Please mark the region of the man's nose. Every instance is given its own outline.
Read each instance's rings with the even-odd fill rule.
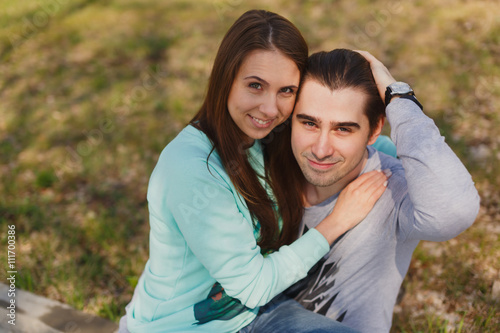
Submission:
[[[316,140],[313,145],[312,150],[312,152],[314,155],[318,160],[322,160],[329,157],[333,155],[334,151],[333,139],[330,136],[328,132],[324,132],[319,134]]]

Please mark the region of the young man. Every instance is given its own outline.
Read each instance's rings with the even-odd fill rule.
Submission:
[[[304,185],[305,212],[303,220],[303,231],[313,228],[332,211],[341,190],[359,175],[377,169],[392,173],[386,190],[365,220],[347,232],[332,245],[331,250],[309,273],[308,277],[289,289],[287,293],[298,300],[304,307],[332,318],[363,332],[389,332],[395,303],[402,282],[407,272],[413,252],[420,240],[443,241],[453,238],[470,226],[474,221],[479,209],[479,197],[469,174],[461,162],[445,142],[434,122],[423,113],[409,86],[395,81],[383,64],[368,53],[345,50],[316,53],[310,57],[308,70],[293,114],[291,140],[293,155],[305,178]],[[396,146],[399,159],[388,156],[368,146],[376,140],[384,123],[384,108],[391,127],[391,136]],[[386,109],[380,97],[386,95]]]

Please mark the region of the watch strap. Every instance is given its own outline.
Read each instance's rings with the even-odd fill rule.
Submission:
[[[386,106],[388,105],[391,100],[392,97],[391,90],[389,87],[387,87],[385,93],[385,101],[384,101]]]
[[[419,108],[423,111],[423,107],[421,103],[418,100],[414,94],[412,95],[402,95],[398,98],[408,99],[411,100],[416,103]]]
[[[387,87],[385,94],[385,104],[386,106],[389,104],[393,97],[398,96],[398,97],[407,96],[414,96],[414,92],[412,91],[405,93],[395,93],[393,94],[391,89],[389,88],[391,87]]]

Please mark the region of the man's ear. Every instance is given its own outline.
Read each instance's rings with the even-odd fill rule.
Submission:
[[[380,117],[378,122],[369,139],[368,144],[369,145],[373,145],[381,133],[383,127],[385,122],[385,117]]]

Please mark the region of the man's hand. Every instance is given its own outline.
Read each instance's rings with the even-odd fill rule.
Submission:
[[[370,64],[373,75],[382,100],[385,101],[385,93],[387,86],[397,81],[392,77],[392,76],[387,68],[376,58],[367,51],[362,51],[356,50],[356,52],[360,53]]]

